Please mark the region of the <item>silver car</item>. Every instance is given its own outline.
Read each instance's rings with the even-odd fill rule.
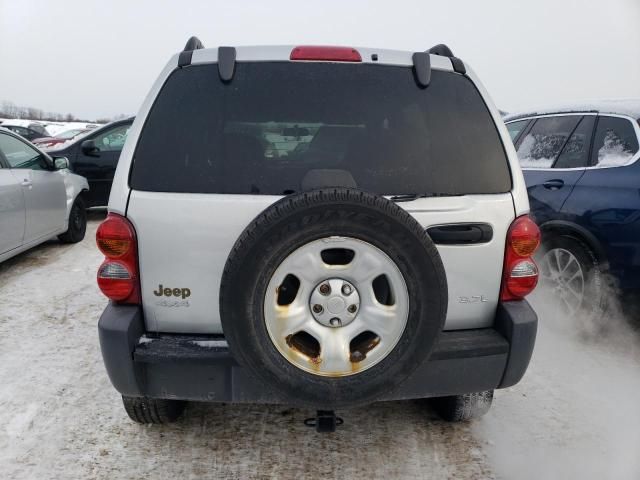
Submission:
[[[0,128],[0,262],[56,236],[64,243],[76,243],[84,238],[86,227],[86,212],[82,198],[83,193],[89,190],[86,178],[70,173],[68,160],[63,157],[51,157],[9,130]]]
[[[432,398],[439,413],[447,420],[466,420],[487,412],[495,389],[517,384],[527,368],[535,340],[537,317],[524,298],[535,287],[539,271],[531,258],[540,240],[537,226],[529,219],[526,187],[511,140],[496,108],[472,71],[443,44],[418,52],[342,47],[305,46],[204,48],[195,37],[169,61],[135,118],[122,151],[110,193],[108,217],[97,230],[98,246],[105,255],[96,280],[110,302],[98,323],[105,366],[130,418],[141,423],[173,422],[184,408],[184,400],[290,404],[319,410],[310,423],[322,431],[338,424],[332,410],[384,400]]]

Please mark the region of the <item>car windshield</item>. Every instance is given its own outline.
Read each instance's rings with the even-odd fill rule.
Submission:
[[[326,184],[346,184],[380,194],[439,194],[450,195],[505,192],[511,189],[511,181],[505,152],[490,113],[473,83],[466,77],[455,73],[434,70],[429,88],[418,88],[411,68],[374,65],[355,65],[322,63],[260,62],[237,64],[235,76],[228,86],[219,81],[216,64],[195,66],[175,71],[166,82],[147,119],[134,158],[131,185],[140,190],[216,193],[286,194],[304,189],[310,178],[319,178]]]

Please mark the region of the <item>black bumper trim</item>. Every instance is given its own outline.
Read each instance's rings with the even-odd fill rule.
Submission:
[[[134,396],[144,396],[144,388],[143,381],[144,377],[142,369],[133,363],[133,353],[139,341],[145,330],[141,308],[136,306],[118,305],[110,303],[106,308],[101,316],[98,324],[100,345],[106,369],[113,386],[123,395]]]
[[[430,357],[430,361],[459,358],[480,357],[485,356],[506,354],[509,350],[509,345],[506,339],[493,329],[479,329],[475,330],[447,331],[441,333],[435,348]]]
[[[162,334],[153,336],[146,335],[144,341],[137,345],[133,354],[134,361],[147,364],[155,364],[179,362],[189,362],[210,364],[223,363],[233,365],[238,365],[229,350],[223,336]]]
[[[162,334],[145,334],[141,308],[136,306],[121,306],[109,304],[99,322],[100,343],[106,368],[114,387],[124,395],[204,401],[216,401],[295,404],[295,399],[287,398],[257,382],[234,360],[222,336]],[[495,328],[442,332],[432,355],[397,389],[384,395],[380,400],[390,400],[452,395],[508,387],[518,382],[526,370],[533,348],[537,323],[537,317],[527,302],[512,302],[498,306]]]
[[[225,341],[223,336],[166,334],[160,334],[153,336],[146,335],[143,341],[139,342],[133,354],[134,361],[149,364],[156,364],[189,361],[190,362],[214,364],[222,362],[232,365],[237,365]],[[507,354],[509,350],[509,344],[505,338],[493,329],[445,331],[441,335],[429,360],[438,360]]]
[[[532,355],[537,333],[537,315],[527,301],[509,302],[499,304],[496,315],[495,328],[509,343],[509,354],[507,364],[499,388],[506,388],[518,383],[526,372]]]

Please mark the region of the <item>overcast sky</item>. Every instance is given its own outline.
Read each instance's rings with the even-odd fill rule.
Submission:
[[[0,0],[0,99],[51,111],[92,118],[135,112],[170,55],[181,49],[189,36],[196,34],[205,45],[328,44],[423,50],[437,43],[446,43],[475,69],[499,107],[512,112],[532,105],[588,99],[640,97],[640,0],[579,1],[575,0],[514,0],[420,1],[301,0],[227,1],[75,0]]]

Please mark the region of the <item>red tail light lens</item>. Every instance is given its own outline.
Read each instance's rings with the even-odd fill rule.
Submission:
[[[99,268],[97,276],[98,285],[102,292],[110,299],[119,303],[134,304],[140,304],[140,290],[138,272],[137,243],[134,226],[125,218],[111,212],[97,229],[96,238],[98,247],[105,256],[105,260]]]
[[[311,61],[323,61],[346,62],[361,62],[362,60],[360,53],[357,50],[350,47],[313,46],[298,46],[293,49],[290,55],[290,60]]]
[[[538,226],[526,215],[517,218],[512,224],[507,235],[504,264],[504,271],[500,299],[502,301],[519,300],[532,292],[537,285],[539,273],[536,265],[532,258],[540,243],[540,232]]]

